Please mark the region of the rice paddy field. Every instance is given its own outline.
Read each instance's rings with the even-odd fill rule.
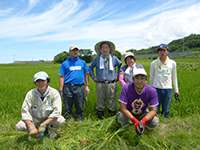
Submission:
[[[168,150],[191,149],[196,150],[200,149],[200,67],[200,59],[176,59],[177,64],[178,81],[181,103],[178,103],[172,96],[172,102],[170,108],[170,118],[166,119],[161,116],[159,116],[160,121],[156,129],[153,131],[146,130],[142,136],[138,136],[135,132],[134,126],[132,125],[126,128],[121,128],[116,119],[116,116],[110,117],[107,110],[104,111],[105,115],[103,120],[98,120],[96,110],[96,94],[95,83],[90,79],[90,93],[87,98],[88,100],[88,106],[84,105],[84,119],[82,125],[75,121],[70,124],[65,123],[57,132],[58,136],[56,139],[51,139],[46,136],[43,140],[36,139],[32,138],[28,140],[29,133],[24,132],[18,132],[15,126],[21,118],[21,107],[27,92],[33,88],[35,88],[33,81],[33,76],[37,71],[46,71],[51,79],[50,86],[58,90],[59,88],[59,75],[58,75],[60,64],[43,63],[33,64],[0,64],[0,149],[4,150],[71,150],[75,149],[82,150],[95,150],[99,149],[108,150],[125,150],[131,149],[154,150]],[[151,59],[137,59],[137,63],[142,64],[149,74]],[[118,94],[117,98],[118,98],[121,90],[121,85],[117,82]],[[117,112],[120,108],[120,104],[117,101]]]

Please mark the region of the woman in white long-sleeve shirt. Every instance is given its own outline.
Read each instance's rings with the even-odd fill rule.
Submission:
[[[157,49],[157,52],[159,56],[157,59],[152,62],[151,61],[150,70],[150,85],[156,88],[159,104],[157,107],[158,108],[157,112],[160,113],[160,106],[162,103],[162,109],[161,114],[163,114],[167,119],[169,116],[169,107],[171,103],[172,88],[174,87],[174,89],[176,96],[179,96],[178,86],[177,79],[176,62],[173,60],[169,59],[169,57],[167,56],[169,52],[169,49],[167,45],[165,44],[160,44]]]

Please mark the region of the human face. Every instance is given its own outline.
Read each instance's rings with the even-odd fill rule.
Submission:
[[[70,55],[72,58],[76,58],[79,54],[79,50],[76,48],[71,51],[69,51]]]
[[[159,49],[157,52],[160,58],[166,58],[169,52],[166,48],[165,50],[163,49]]]
[[[147,77],[143,75],[138,75],[134,77],[133,76],[133,80],[135,88],[139,93],[141,93],[144,87],[144,86],[147,82]]]
[[[108,56],[110,51],[109,44],[107,43],[105,43],[101,45],[101,49],[102,53],[104,56]]]
[[[133,66],[135,61],[133,57],[132,56],[128,56],[125,60],[126,64],[129,66]]]
[[[48,84],[47,80],[42,80],[40,79],[36,81],[35,84],[38,90],[41,94],[44,94],[46,90],[49,83]]]

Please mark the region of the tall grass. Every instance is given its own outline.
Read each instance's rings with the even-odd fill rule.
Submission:
[[[23,132],[18,132],[15,127],[16,123],[21,119],[21,108],[25,95],[30,89],[35,88],[33,81],[33,75],[37,72],[42,70],[47,72],[51,79],[50,86],[59,89],[59,77],[58,73],[60,65],[58,64],[9,64],[5,65],[0,65],[0,143],[0,149],[47,149],[94,149],[148,149],[200,149],[199,138],[200,140],[200,116],[199,112],[200,108],[200,71],[193,71],[178,69],[178,80],[181,103],[176,102],[173,97],[170,109],[170,118],[166,119],[159,115],[160,122],[157,128],[153,131],[146,130],[145,135],[139,136],[135,133],[133,124],[126,128],[122,129],[118,123],[115,116],[110,117],[106,109],[105,112],[105,118],[102,120],[98,120],[95,107],[96,107],[96,94],[95,83],[90,79],[90,93],[88,96],[88,106],[84,105],[84,116],[83,125],[79,125],[76,121],[69,125],[67,123],[57,131],[58,135],[58,139],[50,139],[46,137],[42,140],[34,139],[28,140],[28,134]],[[150,64],[151,60],[137,60],[137,63],[142,64],[149,74]],[[119,98],[119,95],[122,87],[117,83],[118,92],[117,94]],[[199,63],[199,60],[190,60],[190,63]],[[117,110],[120,110],[120,105],[117,101]],[[184,63],[181,59],[176,61],[179,62]]]

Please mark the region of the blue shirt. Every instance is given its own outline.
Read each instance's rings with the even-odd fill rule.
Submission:
[[[89,66],[89,71],[90,71],[89,73],[92,79],[96,78],[95,77],[93,68],[96,67],[96,76],[99,81],[104,81],[104,77],[105,78],[109,81],[113,81],[118,76],[119,72],[119,71],[121,68],[123,66],[121,61],[115,56],[111,55],[112,58],[113,70],[110,70],[109,68],[109,59],[107,65],[108,67],[104,67],[104,69],[100,69],[100,59],[101,55],[99,55],[94,58],[92,62]],[[118,67],[118,73],[116,76],[116,67]]]
[[[65,76],[64,81],[64,83],[79,84],[84,84],[85,73],[88,73],[89,71],[88,67],[85,61],[80,59],[75,60],[77,61],[72,61],[72,60],[68,58],[67,60],[62,63],[60,68],[59,75],[61,75]]]

